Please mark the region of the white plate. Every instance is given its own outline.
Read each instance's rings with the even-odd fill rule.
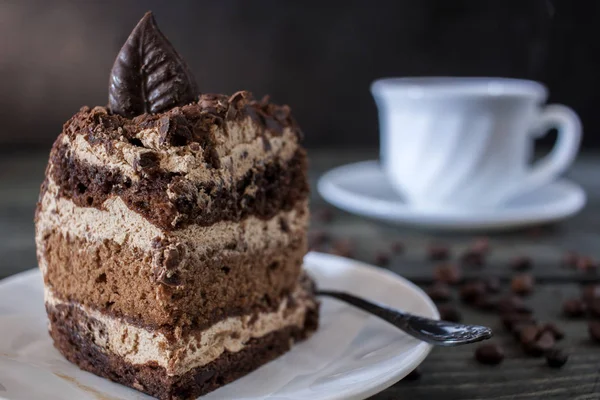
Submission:
[[[408,336],[383,321],[331,299],[324,298],[322,302],[320,328],[311,339],[298,345],[285,355],[237,381],[206,395],[204,399],[275,399],[279,400],[362,399],[378,392],[398,381],[420,364],[430,351],[431,346]],[[44,309],[41,276],[37,270],[31,270],[0,282],[0,398],[7,399],[49,400],[68,399],[92,400],[103,399],[151,399],[146,395],[80,370],[65,360],[53,347],[47,332],[47,320]],[[424,316],[439,318],[435,305],[418,287],[391,272],[340,257],[318,253],[309,253],[305,259],[305,268],[315,277],[319,287],[344,290]]]
[[[480,210],[473,209],[461,212],[454,210],[423,210],[410,207],[403,199],[388,183],[377,161],[366,161],[338,167],[324,174],[318,182],[318,191],[325,200],[338,207],[349,212],[391,223],[413,225],[437,229],[460,230],[490,230],[511,229],[531,225],[554,222],[572,216],[584,207],[586,200],[585,193],[582,188],[574,183],[564,179],[559,180],[532,192],[521,195],[511,200],[503,207],[492,210],[488,209]]]

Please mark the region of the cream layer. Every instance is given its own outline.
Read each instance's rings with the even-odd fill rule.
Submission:
[[[220,161],[220,168],[207,168],[203,149],[194,150],[189,146],[176,147],[159,145],[160,134],[157,128],[142,130],[136,136],[146,147],[136,146],[123,139],[112,143],[110,154],[104,145],[93,145],[88,142],[87,135],[79,134],[73,139],[66,135],[62,135],[62,143],[69,148],[73,157],[90,164],[117,170],[134,181],[139,180],[140,176],[135,164],[141,154],[153,149],[160,160],[160,168],[166,171],[180,173],[193,182],[201,182],[222,181],[225,185],[233,184],[255,166],[264,164],[278,159],[284,162],[292,158],[298,147],[297,135],[289,128],[284,128],[282,135],[273,135],[266,130],[264,137],[256,135],[262,130],[253,123],[249,117],[241,122],[228,122],[222,127],[213,126],[217,143],[215,147]]]
[[[290,302],[287,297],[282,301],[276,311],[227,318],[207,328],[185,335],[179,329],[175,329],[174,336],[168,337],[159,331],[152,331],[133,325],[119,318],[107,315],[80,305],[76,306],[99,323],[78,326],[84,336],[89,336],[104,352],[116,354],[132,364],[145,364],[154,362],[166,369],[168,375],[172,376],[181,375],[194,368],[205,365],[216,359],[226,351],[231,352],[240,352],[249,340],[261,337],[284,328],[294,326],[303,327],[307,310],[317,307],[314,300],[301,285],[297,285]],[[51,307],[73,304],[58,299],[49,288],[45,288],[45,297],[46,305]]]
[[[238,222],[221,221],[209,226],[190,225],[182,229],[166,232],[154,225],[137,213],[128,208],[119,196],[114,196],[107,199],[100,209],[89,207],[79,207],[70,200],[59,196],[57,185],[49,178],[47,189],[41,201],[36,223],[36,239],[38,254],[38,259],[42,272],[46,273],[46,264],[44,258],[44,236],[47,232],[58,231],[66,236],[83,238],[92,243],[109,239],[125,246],[131,246],[152,254],[156,249],[152,243],[161,238],[172,245],[183,244],[188,252],[188,256],[201,258],[207,254],[211,254],[218,251],[222,254],[240,250],[227,250],[227,244],[242,243],[248,251],[254,251],[285,246],[292,240],[305,232],[308,224],[308,199],[289,211],[282,211],[269,220],[263,220],[252,215]],[[287,227],[285,231],[280,227],[283,219]]]

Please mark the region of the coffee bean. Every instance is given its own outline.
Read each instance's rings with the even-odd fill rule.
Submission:
[[[512,330],[520,324],[524,325],[522,326],[533,324],[535,323],[535,319],[532,315],[512,312],[513,313],[506,313],[502,315],[502,321],[507,330]]]
[[[435,302],[443,302],[447,301],[451,299],[451,290],[449,286],[445,283],[441,282],[437,282],[428,288],[427,293],[430,298]]]
[[[375,255],[375,265],[381,266],[385,266],[389,264],[390,262],[390,256],[387,254],[382,252]]]
[[[580,317],[584,315],[587,311],[587,307],[586,303],[582,300],[577,298],[572,298],[574,299],[569,299],[564,302],[562,307],[564,315],[570,318]]]
[[[579,259],[579,255],[575,252],[571,251],[568,251],[563,257],[562,261],[562,265],[569,268],[575,268],[577,265]]]
[[[533,265],[533,262],[530,257],[526,256],[519,256],[511,261],[510,265],[511,269],[512,269],[516,271],[523,271],[531,269]]]
[[[544,353],[553,348],[556,343],[554,339],[554,335],[550,332],[543,332],[535,343],[536,347],[538,348]]]
[[[488,343],[477,346],[475,353],[475,357],[478,362],[483,364],[492,365],[496,365],[502,362],[504,358],[504,351],[502,347],[495,343]]]
[[[434,244],[429,247],[428,252],[428,256],[431,261],[442,261],[446,260],[450,258],[450,250],[447,246],[436,244]]]
[[[600,317],[600,299],[596,299],[587,304],[590,314],[596,317]]]
[[[405,246],[403,242],[399,240],[394,240],[396,241],[393,241],[390,247],[392,252],[398,254],[398,253],[402,253],[405,249]]]
[[[498,303],[498,310],[504,313],[509,312],[514,312],[527,314],[531,314],[532,312],[531,308],[525,304],[524,300],[520,297],[515,295],[506,295],[500,299]]]
[[[497,277],[489,277],[484,280],[484,281],[486,288],[486,290],[490,293],[496,293],[500,292],[501,288],[501,282],[499,278]]]
[[[576,264],[576,269],[583,272],[594,272],[597,270],[598,266],[597,262],[590,257],[579,257]]]
[[[462,319],[462,317],[458,310],[455,307],[445,304],[441,305],[438,305],[437,307],[440,314],[440,319],[445,321],[452,322],[460,322]]]
[[[565,365],[568,360],[568,354],[564,350],[558,349],[553,349],[546,352],[546,361],[548,366],[552,368],[560,368]]]
[[[600,297],[600,285],[592,284],[588,285],[586,285],[582,290],[582,297],[584,301],[590,303],[594,301],[595,299],[599,299]]]
[[[401,380],[404,381],[415,381],[420,379],[422,375],[422,373],[419,367],[418,367],[413,370],[406,376]]]
[[[444,282],[450,284],[455,284],[459,283],[462,277],[462,271],[457,265],[453,264],[442,264],[435,267],[434,272],[434,279],[438,281]]]
[[[521,274],[514,277],[511,282],[511,288],[514,293],[521,295],[525,295],[529,294],[533,291],[534,285],[534,277],[530,274]]]
[[[462,285],[460,292],[460,297],[462,301],[468,303],[472,303],[478,298],[486,294],[486,287],[483,281],[471,281]]]
[[[565,333],[564,330],[554,323],[550,322],[545,324],[541,326],[541,332],[550,332],[553,336],[555,340],[561,340],[565,337]]]
[[[540,330],[538,326],[534,324],[530,324],[520,329],[519,338],[520,342],[525,345],[532,344],[537,340],[540,335]]]
[[[482,267],[485,263],[485,256],[483,252],[472,249],[468,249],[468,250],[464,252],[461,256],[461,264],[465,266],[472,267]]]
[[[590,320],[588,324],[588,330],[590,338],[594,341],[599,342],[600,342],[600,321],[596,320]]]
[[[327,223],[332,221],[334,217],[334,213],[332,209],[328,208],[322,208],[314,211],[312,214],[316,220],[320,222]]]

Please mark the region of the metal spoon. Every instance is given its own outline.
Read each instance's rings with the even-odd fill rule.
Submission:
[[[484,340],[491,338],[493,334],[492,329],[482,326],[461,324],[438,320],[435,320],[406,313],[389,307],[366,300],[344,292],[321,290],[316,295],[332,297],[341,300],[376,316],[390,323],[411,336],[428,343],[440,346],[455,346],[467,344]]]

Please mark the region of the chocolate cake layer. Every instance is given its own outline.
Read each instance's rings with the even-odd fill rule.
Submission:
[[[101,208],[105,200],[114,195],[119,196],[127,206],[163,229],[172,230],[193,224],[207,226],[222,220],[239,221],[248,216],[255,216],[265,219],[271,218],[281,210],[290,210],[300,201],[305,200],[309,192],[306,174],[306,156],[304,150],[298,149],[290,160],[283,162],[275,160],[265,165],[257,166],[248,171],[228,188],[218,181],[203,182],[196,184],[188,181],[180,174],[157,169],[153,173],[151,178],[134,181],[116,169],[93,165],[69,155],[69,147],[61,145],[53,149],[50,160],[52,165],[51,176],[60,189],[60,196],[70,199],[78,206]]]
[[[306,251],[306,241],[304,236],[292,237],[288,246],[256,252],[232,251],[215,254],[203,261],[190,259],[179,268],[179,272],[167,279],[167,284],[157,281],[152,265],[152,256],[135,248],[121,245],[108,239],[96,243],[58,233],[48,233],[46,239],[46,252],[44,256],[47,264],[45,283],[65,299],[71,300],[119,315],[124,315],[143,324],[156,327],[168,324],[205,326],[232,314],[241,314],[254,310],[268,309],[289,293],[296,283],[300,272],[302,259]]]
[[[203,365],[198,366],[178,375],[169,374],[166,368],[155,362],[140,364],[133,363],[121,356],[106,350],[102,337],[104,326],[99,326],[100,337],[90,334],[98,325],[98,321],[76,307],[70,306],[47,306],[50,323],[50,332],[56,348],[69,360],[83,369],[144,392],[161,399],[191,399],[216,389],[252,371],[267,362],[288,351],[294,342],[305,339],[318,328],[318,308],[308,307],[300,324],[285,327],[260,337],[249,339],[239,351],[224,351],[215,359]]]

